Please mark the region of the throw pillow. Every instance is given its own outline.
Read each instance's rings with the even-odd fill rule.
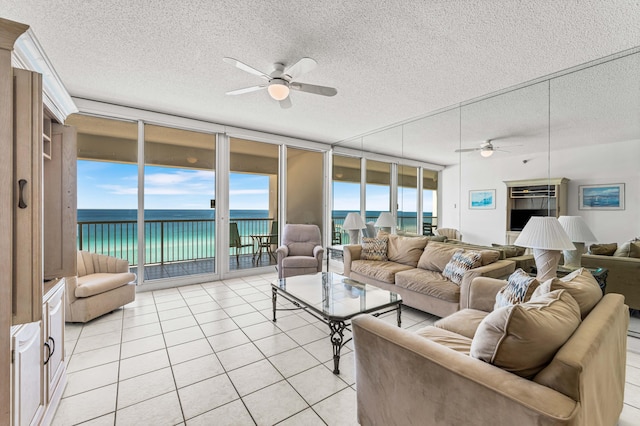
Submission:
[[[550,362],[559,348],[568,340],[581,323],[578,304],[566,290],[557,290],[532,299],[528,302],[494,310],[482,320],[472,341],[470,356],[481,360],[523,377],[532,378]]]
[[[445,236],[437,236],[433,235],[435,236],[426,236],[426,238],[430,241],[442,242],[446,242],[447,241],[447,237]]]
[[[505,254],[505,258],[515,257],[524,255],[526,248],[514,245],[502,245],[494,243],[492,243],[492,246],[503,250]]]
[[[363,238],[362,247],[362,251],[360,257],[361,260],[387,261],[387,238]]]
[[[488,265],[495,262],[500,258],[501,254],[499,250],[496,250],[491,249],[487,250],[478,250],[481,255],[481,265],[484,266]]]
[[[640,258],[640,243],[635,242],[631,242],[630,245],[629,257],[636,258]]]
[[[532,277],[520,268],[510,275],[508,279],[507,285],[502,288],[496,295],[496,302],[494,306],[494,310],[502,307],[509,306],[529,301],[539,284],[535,277]]]
[[[626,242],[622,244],[616,249],[616,250],[613,255],[615,257],[629,257],[630,252],[630,248],[631,242]]]
[[[447,264],[451,259],[454,253],[462,249],[448,243],[430,241],[426,246],[418,262],[418,268],[429,270],[437,272],[442,272]]]
[[[388,260],[398,263],[414,267],[416,267],[421,256],[428,241],[425,237],[405,237],[394,235],[388,235]]]
[[[589,249],[589,253],[594,255],[598,255],[613,256],[616,251],[618,246],[617,243],[611,243],[607,244],[592,244]]]
[[[454,254],[443,270],[442,275],[458,285],[460,284],[465,273],[469,270],[480,266],[482,257],[480,253],[475,251],[466,251],[460,250]]]
[[[561,278],[553,278],[546,281],[539,286],[534,292],[532,297],[534,298],[553,291],[564,289],[576,300],[580,309],[581,317],[585,318],[602,297],[602,292],[598,283],[590,272],[584,268],[580,268],[575,271]]]

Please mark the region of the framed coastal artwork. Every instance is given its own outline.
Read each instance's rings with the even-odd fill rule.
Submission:
[[[496,207],[495,201],[496,193],[496,189],[491,189],[487,190],[471,190],[469,196],[469,209],[495,209]]]
[[[579,186],[579,210],[624,210],[624,201],[625,183],[617,184],[583,185]]]

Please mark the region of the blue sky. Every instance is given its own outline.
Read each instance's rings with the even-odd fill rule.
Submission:
[[[78,209],[137,209],[137,165],[129,164],[78,160]],[[211,199],[215,198],[215,172],[148,166],[145,169],[145,209],[209,209]],[[260,175],[231,173],[230,178],[230,210],[268,210],[269,177]],[[334,210],[359,210],[359,185],[351,183],[334,182]],[[367,210],[384,211],[389,210],[389,187],[367,185]],[[399,199],[400,209],[406,211],[416,211],[415,190],[403,189]],[[425,191],[424,210],[431,211],[431,191]]]

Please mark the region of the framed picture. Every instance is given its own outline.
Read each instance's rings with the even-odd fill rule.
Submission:
[[[487,190],[471,190],[469,197],[469,209],[495,209],[496,207],[495,203],[496,191],[495,189],[491,189]]]
[[[624,210],[624,190],[625,186],[624,182],[619,184],[583,185],[579,186],[579,210]]]

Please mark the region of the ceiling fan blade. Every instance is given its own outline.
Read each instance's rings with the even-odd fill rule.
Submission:
[[[289,85],[291,89],[300,91],[310,93],[326,96],[335,96],[337,93],[337,89],[330,87],[301,83],[293,82]]]
[[[318,63],[312,58],[304,57],[297,62],[293,65],[285,69],[283,73],[290,76],[293,80],[294,79],[315,69]]]
[[[256,75],[267,80],[270,80],[270,76],[244,63],[233,58],[227,57],[223,57],[223,61],[248,73]]]
[[[469,152],[478,151],[482,149],[483,148],[467,148],[465,149],[456,149],[454,152],[458,153],[463,152]]]
[[[280,101],[279,102],[280,106],[282,109],[286,109],[291,108],[292,104],[292,102],[290,98],[290,96],[288,96],[288,97]]]
[[[256,91],[261,90],[267,88],[267,85],[260,85],[256,86],[253,86],[249,87],[226,92],[226,95],[237,95]]]

